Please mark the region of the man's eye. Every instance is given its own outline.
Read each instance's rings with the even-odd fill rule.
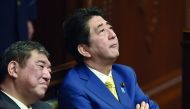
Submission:
[[[106,29],[102,29],[102,31],[101,29],[99,33],[106,31],[104,30]]]
[[[113,27],[112,26],[108,27],[113,30]]]
[[[39,67],[44,68],[44,66],[42,65],[38,65]]]

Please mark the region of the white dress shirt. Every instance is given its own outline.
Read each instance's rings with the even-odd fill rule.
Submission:
[[[108,75],[102,73],[88,66],[87,67],[101,80],[105,85],[105,83],[108,79],[109,76],[113,77],[112,76],[112,71],[110,71]]]

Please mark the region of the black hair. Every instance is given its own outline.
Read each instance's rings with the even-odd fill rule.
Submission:
[[[87,22],[94,16],[100,16],[104,18],[105,18],[104,14],[103,14],[102,10],[99,9],[95,7],[91,8],[81,8],[76,11],[66,22],[65,20],[64,26],[63,28],[64,32],[66,47],[67,51],[75,58],[78,63],[82,63],[83,61],[83,56],[78,52],[77,47],[80,44],[84,44],[89,45],[89,30],[90,32]]]

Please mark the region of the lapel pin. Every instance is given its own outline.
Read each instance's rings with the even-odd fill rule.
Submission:
[[[125,93],[124,86],[125,88],[125,83],[123,82],[119,85],[121,85],[121,89],[122,93]]]

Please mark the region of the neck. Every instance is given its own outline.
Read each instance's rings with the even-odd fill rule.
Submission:
[[[112,68],[112,64],[98,63],[93,62],[95,61],[85,61],[85,64],[94,69],[106,75],[108,75],[110,71]]]

